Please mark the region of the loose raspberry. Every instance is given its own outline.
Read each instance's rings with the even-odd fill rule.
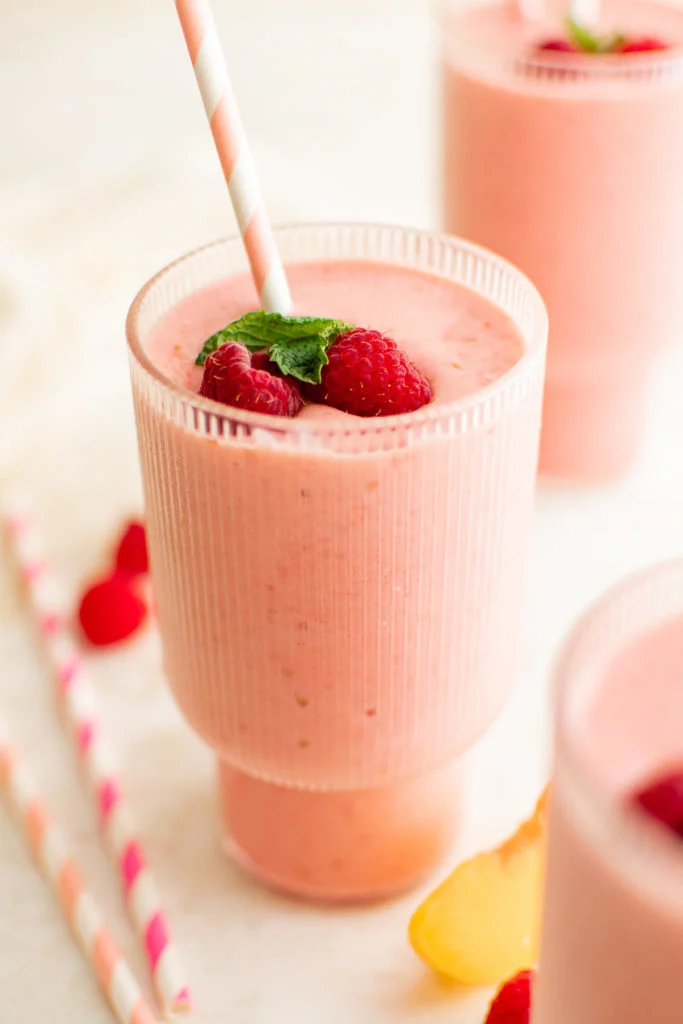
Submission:
[[[322,368],[321,383],[307,388],[306,395],[313,401],[332,406],[350,414],[367,417],[383,416],[413,412],[432,400],[430,385],[424,376],[397,347],[396,342],[377,331],[356,328],[340,336],[327,352],[329,363]]]
[[[531,1011],[531,995],[534,972],[527,970],[519,973],[502,985],[490,1006],[489,1011],[485,1024],[529,1024]]]
[[[134,576],[148,573],[148,555],[146,542],[145,529],[142,523],[134,521],[127,525],[120,539],[115,556],[115,566],[117,571],[127,573]]]
[[[88,641],[95,646],[106,646],[115,644],[133,635],[143,624],[147,616],[147,609],[144,602],[135,591],[134,581],[127,575],[116,573],[113,576],[97,581],[86,590],[81,600],[78,612],[79,621],[83,632]]]
[[[669,48],[668,44],[657,38],[643,36],[625,40],[619,47],[617,52],[624,54],[633,53],[648,52],[668,50]]]
[[[541,42],[537,45],[537,49],[541,51],[568,52],[574,53],[578,51],[576,46],[567,39],[558,37],[545,40]]]
[[[264,360],[259,352],[256,368],[246,347],[236,342],[227,342],[219,347],[207,358],[199,393],[224,404],[276,416],[295,416],[302,404],[299,388],[295,381],[278,376],[261,367]]]
[[[652,784],[635,793],[632,800],[643,810],[662,824],[679,837],[683,839],[683,772],[676,772],[663,777]]]

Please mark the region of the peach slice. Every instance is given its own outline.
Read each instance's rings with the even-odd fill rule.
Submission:
[[[545,854],[547,788],[539,800],[532,817],[523,823],[514,835],[493,851],[482,853],[463,863],[423,902],[412,917],[409,928],[409,939],[414,949],[432,968],[462,984],[475,985],[493,984],[536,963]]]

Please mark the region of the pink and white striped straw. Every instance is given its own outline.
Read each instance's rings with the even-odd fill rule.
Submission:
[[[22,509],[4,515],[4,522],[29,598],[41,641],[53,669],[59,709],[74,746],[96,807],[103,837],[114,859],[122,886],[128,913],[145,952],[159,1005],[166,1017],[189,1012],[191,1001],[182,966],[169,933],[157,888],[147,863],[123,794],[113,752],[107,741],[98,716],[96,695],[84,660],[70,632],[67,604],[44,556],[41,539],[30,518]]]
[[[229,76],[226,63],[208,0],[176,0],[176,7],[207,116],[250,264],[254,281],[264,310],[288,314],[291,310],[291,297],[283,265],[279,255],[260,190],[256,171]]]
[[[50,884],[57,901],[105,996],[121,1024],[154,1024],[155,1018],[128,965],[119,951],[93,898],[87,890],[80,870],[68,851],[60,832],[50,817],[31,777],[10,741],[6,727],[0,720],[0,789],[4,791],[16,818],[24,833],[40,871]]]

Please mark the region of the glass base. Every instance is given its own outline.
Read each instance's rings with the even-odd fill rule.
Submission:
[[[418,778],[379,788],[338,792],[314,792],[283,787],[256,779],[219,762],[219,792],[224,846],[231,856],[252,875],[271,888],[311,900],[326,902],[361,902],[387,898],[417,885],[444,857],[454,841],[461,817],[462,771],[458,761]]]
[[[638,367],[630,377],[565,384],[548,381],[545,389],[540,449],[539,471],[542,475],[558,479],[605,483],[626,473],[637,458],[644,433],[647,390],[647,375]]]

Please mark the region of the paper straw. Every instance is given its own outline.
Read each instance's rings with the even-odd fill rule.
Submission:
[[[97,699],[85,662],[70,633],[67,605],[44,556],[40,538],[31,520],[22,509],[4,515],[4,523],[27,591],[40,638],[53,670],[59,708],[81,765],[96,808],[103,837],[112,856],[122,885],[127,910],[147,958],[157,998],[165,1017],[189,1012],[190,996],[178,954],[171,940],[155,882],[149,869],[129,810],[125,801],[114,757],[97,714]]]
[[[226,63],[208,0],[176,0],[176,7],[203,102],[247,254],[262,307],[267,311],[288,314],[291,310],[291,297],[286,277],[263,202],[256,171],[229,76]]]
[[[122,1024],[153,1024],[155,1017],[140,990],[130,968],[119,951],[93,898],[87,890],[81,873],[75,861],[70,855],[60,832],[49,816],[32,779],[11,743],[5,726],[0,720],[0,786],[7,798],[40,870],[50,884],[59,906],[114,1013]]]

